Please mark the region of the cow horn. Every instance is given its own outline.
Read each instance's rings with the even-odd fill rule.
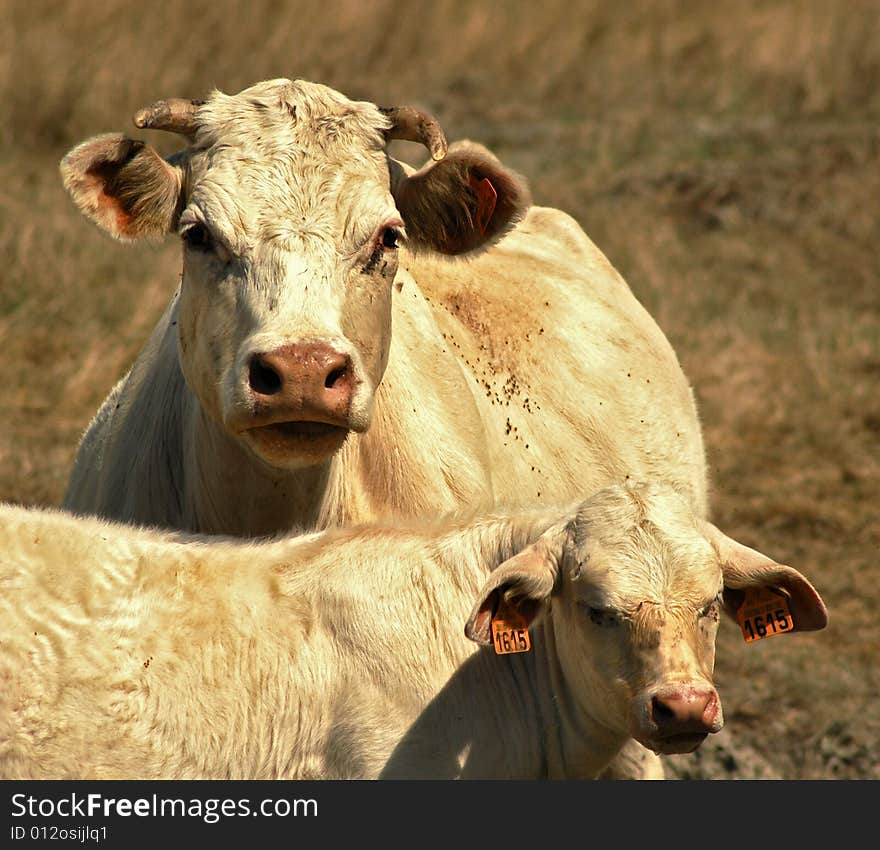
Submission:
[[[439,161],[445,157],[448,145],[442,129],[436,120],[429,114],[410,106],[379,108],[391,121],[392,125],[385,133],[387,140],[396,139],[418,142],[424,145],[430,152],[433,159]]]
[[[138,111],[133,118],[134,123],[138,128],[164,130],[190,136],[194,134],[197,128],[195,117],[198,108],[205,102],[180,98],[169,98],[157,102]]]

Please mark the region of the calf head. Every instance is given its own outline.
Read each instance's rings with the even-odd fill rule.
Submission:
[[[481,643],[491,643],[490,621],[501,604],[514,609],[532,626],[543,618],[548,645],[556,648],[548,663],[557,664],[575,705],[592,718],[660,754],[693,752],[707,736],[723,726],[722,704],[713,683],[716,632],[722,611],[733,617],[746,589],[766,587],[786,595],[793,619],[792,631],[822,629],[828,616],[820,596],[800,573],[734,541],[710,524],[696,519],[682,496],[666,486],[654,484],[609,488],[582,505],[573,521],[550,530],[532,545],[498,567],[485,585],[466,625],[467,636]]]
[[[391,298],[401,248],[468,254],[496,241],[522,216],[530,201],[525,183],[480,146],[465,142],[448,150],[442,131],[431,117],[409,107],[381,109],[371,103],[351,101],[329,88],[304,81],[274,80],[256,85],[232,97],[215,91],[204,103],[171,98],[137,113],[137,126],[178,132],[189,141],[185,149],[165,159],[147,144],[116,134],[95,137],[74,148],[60,163],[64,184],[83,214],[109,234],[124,241],[176,232],[183,242],[183,270],[178,307],[179,358],[186,382],[209,415],[271,467],[293,469],[325,461],[351,433],[369,428],[375,391],[384,374],[391,340]],[[423,142],[432,153],[428,166],[415,173],[389,157],[385,147],[393,137]]]

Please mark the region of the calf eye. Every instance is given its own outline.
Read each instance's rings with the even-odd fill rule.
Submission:
[[[394,227],[386,227],[382,234],[382,244],[385,248],[392,249],[399,248],[398,241],[400,234],[399,230]]]
[[[202,223],[194,223],[183,232],[182,237],[186,245],[194,250],[202,252],[206,252],[210,250],[212,246],[210,234],[207,228]]]
[[[617,625],[619,621],[615,612],[608,609],[597,608],[590,606],[585,606],[586,610],[591,621],[598,626],[603,627],[609,627]]]

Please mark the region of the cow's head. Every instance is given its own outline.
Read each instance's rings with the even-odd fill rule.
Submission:
[[[375,391],[383,376],[390,346],[392,285],[402,249],[469,255],[501,237],[522,215],[530,202],[524,182],[481,146],[465,142],[448,149],[442,132],[431,117],[409,107],[382,109],[368,102],[354,102],[326,87],[302,81],[276,80],[260,83],[232,97],[215,91],[204,103],[174,99],[158,103],[134,116],[137,126],[176,131],[188,139],[187,148],[165,159],[147,144],[119,135],[96,136],[73,149],[60,163],[64,184],[84,215],[122,241],[176,232],[184,245],[178,321],[180,363],[187,382],[209,415],[272,467],[291,469],[322,462],[341,446],[350,431],[363,432],[369,427]],[[429,163],[416,173],[389,157],[385,147],[393,137],[423,142],[432,154]]]
[[[822,629],[828,620],[824,603],[809,582],[798,572],[736,542],[710,524],[697,520],[683,498],[671,488],[657,484],[609,488],[582,505],[574,521],[553,530],[493,571],[466,625],[466,635],[480,643],[491,643],[490,621],[501,603],[515,609],[531,625],[544,615],[545,627],[552,631],[553,658],[580,709],[622,735],[633,737],[649,749],[666,754],[690,752],[723,725],[721,701],[713,683],[716,632],[722,610],[733,617],[748,588],[771,588],[785,596],[793,618],[792,631]]]

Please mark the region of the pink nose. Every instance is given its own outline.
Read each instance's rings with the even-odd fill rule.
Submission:
[[[716,691],[711,688],[699,688],[688,686],[677,686],[658,691],[653,697],[650,704],[650,718],[656,726],[659,737],[666,737],[692,734],[696,735],[717,732],[720,728],[719,700]]]
[[[259,418],[268,422],[293,421],[312,421],[343,425],[349,413],[354,385],[350,357],[322,344],[291,344],[267,353],[255,353],[250,359],[248,376],[249,388],[255,403],[255,411]]]

